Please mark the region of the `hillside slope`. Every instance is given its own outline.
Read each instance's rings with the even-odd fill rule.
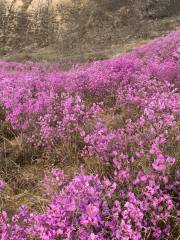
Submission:
[[[27,1],[19,0],[19,10],[17,10],[16,5],[11,9],[11,13],[8,19],[4,18],[3,11],[2,11],[0,22],[7,24],[5,25],[1,24],[0,31],[1,31],[0,44],[1,48],[0,52],[3,59],[16,60],[25,60],[59,62],[85,62],[100,59],[105,59],[126,51],[132,47],[140,44],[145,41],[167,33],[180,27],[180,1],[176,0],[162,0],[158,1],[154,0],[137,0],[133,1],[129,0],[125,1],[119,0],[101,0],[95,1],[83,0],[76,0],[60,1],[58,5],[54,4],[58,1],[49,1],[44,0],[38,1],[39,5],[37,5],[37,1]]]

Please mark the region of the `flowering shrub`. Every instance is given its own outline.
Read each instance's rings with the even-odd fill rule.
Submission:
[[[63,186],[52,198],[51,202],[48,207],[46,212],[42,214],[29,214],[26,208],[22,207],[17,215],[14,216],[11,224],[8,224],[9,220],[4,212],[1,216],[1,233],[4,239],[41,239],[45,240],[56,239],[120,239],[141,239],[149,234],[155,239],[163,239],[168,236],[170,227],[170,218],[173,211],[173,203],[171,198],[164,190],[154,175],[145,175],[139,172],[135,179],[128,181],[128,185],[118,182],[112,182],[107,179],[101,182],[98,176],[81,174],[77,176],[71,181]],[[60,172],[61,177],[60,182],[64,178]],[[54,171],[52,175],[54,179]]]
[[[43,145],[52,144],[59,140],[72,138],[72,134],[78,133],[85,130],[86,124],[90,119],[93,120],[96,116],[100,109],[98,105],[94,104],[90,107],[86,106],[80,96],[76,95],[74,96],[60,92],[60,94],[55,93],[43,92],[36,92],[28,94],[29,90],[23,89],[19,96],[13,94],[11,101],[4,102],[5,107],[10,110],[7,118],[15,129],[23,131],[28,141],[39,146]],[[22,91],[26,90],[23,94],[22,92]]]
[[[167,236],[169,229],[168,220],[173,209],[172,199],[162,191],[160,185],[156,183],[156,178],[153,176],[144,175],[140,173],[136,179],[126,188],[124,184],[120,185],[116,182],[112,182],[107,179],[100,181],[97,176],[81,174],[73,179],[69,184],[64,186],[60,192],[53,198],[51,203],[48,208],[47,213],[40,215],[39,214],[34,216],[35,225],[33,228],[34,233],[41,239],[55,239],[60,236],[64,239],[118,239],[141,239],[146,234],[151,231],[155,239],[159,239],[159,236]],[[156,225],[163,219],[167,223],[161,227]],[[150,230],[149,226],[149,220],[152,227]],[[149,212],[150,216],[146,217]]]
[[[31,213],[23,206],[17,214],[11,218],[4,211],[0,216],[0,230],[1,238],[13,240],[17,239],[24,240],[30,239],[55,240],[60,239],[99,240],[112,239],[117,240],[164,239],[169,238],[172,232],[173,220],[177,218],[178,213],[178,179],[179,173],[175,171],[178,164],[180,141],[180,94],[179,90],[180,76],[180,29],[169,35],[158,39],[140,48],[134,50],[125,56],[114,59],[94,63],[84,66],[75,68],[68,72],[59,72],[56,66],[45,69],[41,65],[10,63],[0,63],[0,98],[6,112],[6,119],[17,132],[22,132],[28,142],[45,148],[61,141],[77,142],[77,138],[81,138],[84,148],[80,153],[85,158],[98,158],[102,163],[110,166],[114,170],[109,177],[102,177],[82,172],[71,180],[66,179],[62,171],[55,169],[45,177],[45,188],[51,202],[43,213]],[[120,119],[111,125],[103,118],[107,112]]]

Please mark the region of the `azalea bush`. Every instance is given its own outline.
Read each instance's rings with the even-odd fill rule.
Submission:
[[[71,179],[59,169],[55,169],[44,177],[44,184],[49,200],[47,208],[43,213],[31,212],[23,205],[17,214],[11,217],[3,210],[0,216],[0,232],[2,240],[15,239],[23,240],[34,239],[51,240],[49,239],[110,240],[173,239],[173,229],[176,224],[179,214],[178,207],[179,196],[178,191],[180,135],[180,30],[157,39],[144,46],[134,50],[127,55],[110,60],[96,62],[83,66],[75,66],[68,72],[59,71],[56,65],[52,66],[29,63],[25,64],[0,62],[0,97],[6,116],[6,120],[17,133],[23,135],[24,141],[33,146],[40,147],[44,149],[66,142],[76,144],[83,164],[81,171]],[[109,168],[112,173],[99,176],[86,171],[86,159],[98,159],[103,167]],[[81,147],[77,144],[81,141]]]
[[[8,239],[50,239],[105,239],[146,239],[150,236],[154,239],[164,239],[169,236],[171,230],[172,216],[175,212],[175,208],[173,201],[166,188],[167,179],[159,179],[156,175],[148,174],[144,174],[140,171],[134,178],[124,175],[117,181],[107,179],[101,180],[96,175],[86,175],[82,172],[69,182],[65,181],[63,173],[57,170],[53,170],[52,174],[48,176],[51,185],[50,197],[51,195],[51,201],[45,213],[29,213],[28,209],[24,206],[21,207],[17,215],[10,219],[5,212],[2,213],[0,221],[1,225],[1,235],[3,240]],[[53,189],[57,188],[56,182],[60,191],[55,191],[51,193]]]

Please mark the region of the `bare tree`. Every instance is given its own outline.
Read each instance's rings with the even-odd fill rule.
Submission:
[[[33,0],[22,0],[23,4],[22,7],[22,11],[27,11],[29,7]]]

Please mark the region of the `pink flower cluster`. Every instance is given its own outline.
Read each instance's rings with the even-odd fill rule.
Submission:
[[[6,119],[16,131],[22,132],[26,140],[37,146],[49,147],[62,141],[70,141],[76,144],[78,138],[82,143],[83,149],[78,149],[83,158],[96,158],[112,170],[111,177],[102,179],[94,175],[87,175],[82,172],[71,180],[67,180],[62,171],[55,169],[45,178],[45,186],[47,193],[50,197],[50,203],[44,213],[29,213],[24,206],[20,209],[19,213],[11,218],[4,212],[0,215],[0,232],[2,240],[27,240],[31,239],[54,240],[60,239],[67,240],[77,239],[82,240],[121,240],[166,239],[171,235],[174,222],[177,218],[179,205],[178,180],[179,175],[176,171],[179,156],[180,96],[180,29],[166,36],[159,38],[144,46],[134,50],[125,56],[110,60],[95,62],[85,66],[79,66],[67,72],[60,72],[57,66],[46,66],[34,64],[0,63],[0,98],[6,112]],[[110,126],[104,118],[107,112],[118,120]]]
[[[44,240],[57,239],[102,240],[115,239],[124,240],[128,239],[139,240],[150,234],[155,239],[163,239],[169,234],[170,228],[170,217],[173,211],[174,206],[171,197],[163,191],[156,177],[152,175],[144,175],[140,171],[134,181],[129,181],[127,185],[105,179],[101,181],[98,176],[81,174],[77,176],[71,181],[65,184],[59,192],[52,196],[51,202],[48,207],[46,212],[42,214],[30,214],[24,206],[20,209],[19,213],[10,220],[5,213],[2,213],[0,221],[1,225],[1,232],[2,240],[17,240],[40,239]],[[60,172],[61,177],[60,182],[64,178]],[[54,171],[51,176],[54,178]]]

